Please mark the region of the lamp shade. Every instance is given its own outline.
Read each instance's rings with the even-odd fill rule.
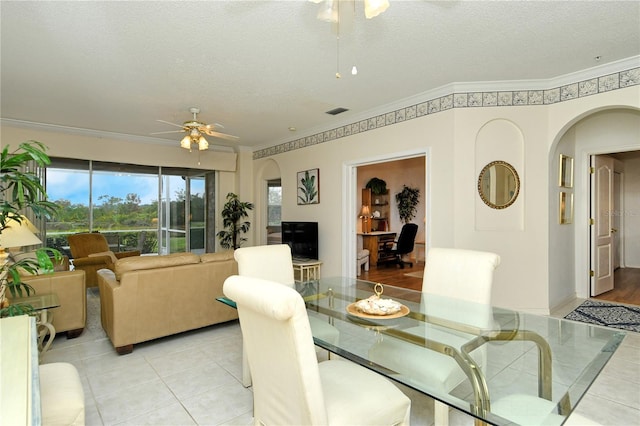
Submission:
[[[360,216],[361,217],[365,218],[366,217],[371,217],[371,213],[370,208],[368,205],[363,205],[361,209]]]
[[[200,136],[200,137],[198,140],[198,146],[199,150],[207,150],[209,146],[209,144],[207,140],[202,136]]]
[[[381,13],[385,11],[389,6],[389,0],[364,0],[365,14],[366,19],[370,19],[377,16]]]
[[[28,246],[43,243],[40,239],[29,230],[28,225],[24,222],[21,223],[13,219],[9,219],[6,226],[0,234],[0,247],[5,248]]]
[[[180,145],[182,148],[189,149],[191,148],[191,137],[188,135],[181,140]]]

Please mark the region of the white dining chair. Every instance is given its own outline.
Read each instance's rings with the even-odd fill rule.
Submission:
[[[306,309],[301,295],[292,288],[274,282],[251,277],[234,275],[225,280],[223,291],[226,296],[236,302],[244,343],[253,380],[254,410],[253,425],[409,425],[411,400],[385,378],[353,363],[341,360],[330,360],[318,363]]]
[[[257,246],[235,249],[234,256],[238,264],[238,275],[263,279],[279,283],[293,288],[295,284],[291,251],[290,247],[284,243],[279,245],[271,245]],[[314,335],[322,340],[332,344],[337,345],[339,337],[339,331],[326,320],[313,316],[309,316],[309,320]],[[251,386],[251,376],[246,357],[246,353],[243,350],[243,373],[242,382],[245,387]]]
[[[490,328],[494,324],[490,308],[492,283],[494,270],[500,264],[500,257],[493,253],[469,250],[441,248],[431,248],[427,254],[422,288],[424,308],[433,315],[480,328]],[[436,393],[448,393],[468,378],[464,372],[452,357],[416,346],[410,346],[391,339],[386,339],[372,347],[369,354],[371,360],[379,364],[414,378],[419,383],[428,383]],[[427,339],[459,348],[469,337],[446,328],[424,324],[405,331],[428,338]],[[446,307],[440,305],[428,295],[437,295],[455,299],[477,303],[475,309],[459,310],[448,312]],[[449,408],[445,403],[435,400],[435,425],[448,425]],[[483,370],[486,365],[486,349],[482,347],[470,353],[476,362]]]

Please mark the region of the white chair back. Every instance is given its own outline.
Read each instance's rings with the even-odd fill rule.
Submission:
[[[234,253],[235,260],[238,262],[238,269],[239,275],[270,280],[292,287],[294,286],[294,276],[291,250],[289,246],[284,243],[279,245],[269,245],[240,248],[236,249]]]
[[[245,346],[253,379],[254,405],[254,424],[272,425],[287,424],[327,424],[327,416],[317,360],[311,332],[304,303],[300,295],[294,290],[278,283],[245,276],[231,276],[225,281],[223,289],[225,295],[236,302]]]
[[[460,299],[483,304],[490,304],[494,270],[500,263],[500,256],[494,253],[478,251],[446,248],[431,248],[427,253],[423,278],[422,292]]]

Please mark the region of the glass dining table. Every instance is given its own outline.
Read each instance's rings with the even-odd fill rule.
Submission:
[[[400,383],[474,417],[481,422],[500,425],[532,422],[549,425],[564,423],[624,338],[625,332],[592,325],[468,302],[385,285],[380,297],[400,302],[403,308],[397,314],[385,316],[368,315],[355,309],[355,302],[373,296],[375,283],[344,277],[333,277],[296,284],[296,289],[303,297],[309,314],[324,319],[340,331],[340,338],[336,345],[313,336],[316,345]],[[462,380],[443,387],[433,370],[452,366]]]

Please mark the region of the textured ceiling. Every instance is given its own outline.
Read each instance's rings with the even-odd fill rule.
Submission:
[[[0,1],[1,61],[1,118],[153,138],[159,143],[178,140],[180,135],[149,135],[154,132],[174,130],[156,119],[180,123],[190,118],[189,107],[201,108],[200,120],[224,124],[223,132],[240,136],[239,146],[262,147],[304,136],[380,107],[451,83],[547,79],[640,54],[640,1],[569,1],[513,2],[408,1],[392,0],[388,11],[370,21],[364,19],[361,2],[342,1],[339,53],[336,26],[316,19],[318,5],[305,1],[240,1],[158,2],[150,1],[34,2]],[[334,118],[324,112],[339,106],[350,110]],[[211,144],[235,144],[209,137]],[[354,63],[360,72],[354,77],[349,71]],[[338,65],[343,78],[334,78]]]

